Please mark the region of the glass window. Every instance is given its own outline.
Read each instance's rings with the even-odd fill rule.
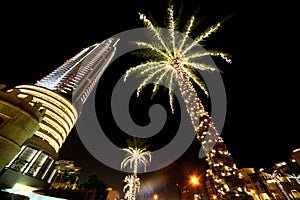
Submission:
[[[16,160],[14,162],[11,166],[11,169],[22,172],[24,171],[37,152],[37,150],[30,147],[26,147]]]
[[[28,172],[28,174],[35,177],[38,173],[47,159],[48,157],[48,155],[44,153],[41,153],[37,159],[33,164]]]

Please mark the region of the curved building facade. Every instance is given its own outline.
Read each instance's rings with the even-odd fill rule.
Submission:
[[[45,109],[45,115],[40,123],[40,128],[35,132],[34,136],[40,138],[45,141],[58,152],[67,137],[74,125],[78,117],[77,111],[76,110],[70,101],[63,96],[46,88],[40,86],[32,85],[20,85],[15,87],[20,91],[20,96],[25,97],[29,95],[33,97],[33,101],[41,104],[43,109]]]
[[[35,132],[39,129],[39,125],[45,112],[40,104],[34,103],[32,95],[27,95],[26,98],[20,98],[20,90],[15,89],[8,91],[4,91],[5,85],[0,85],[0,153],[0,171],[17,155],[25,141],[31,138]]]

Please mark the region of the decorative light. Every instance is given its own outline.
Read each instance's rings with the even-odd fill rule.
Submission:
[[[63,96],[43,87],[35,85],[20,85],[16,87],[21,93],[18,95],[25,97],[28,95],[33,95],[33,102],[42,104],[42,107],[46,110],[45,115],[43,119],[40,123],[40,129],[35,132],[35,136],[37,136],[42,139],[46,141],[54,148],[56,152],[58,152],[74,125],[77,119],[78,115],[76,110],[69,100],[64,97]]]
[[[197,92],[193,85],[196,84],[207,96],[209,95],[205,85],[195,73],[198,70],[211,72],[220,70],[214,66],[204,63],[195,61],[196,58],[202,58],[206,56],[219,56],[227,62],[232,63],[227,54],[217,51],[193,51],[197,44],[202,43],[220,28],[221,23],[217,23],[207,29],[190,43],[188,41],[189,36],[195,23],[195,16],[192,16],[187,23],[182,35],[176,33],[176,21],[174,17],[173,5],[170,4],[167,11],[168,35],[162,35],[160,30],[147,18],[145,14],[139,13],[140,19],[152,34],[155,41],[151,43],[136,41],[135,43],[137,46],[148,50],[144,56],[151,58],[146,62],[138,65],[127,70],[123,80],[126,81],[127,77],[133,74],[146,77],[142,81],[137,90],[137,97],[140,93],[150,82],[154,85],[152,92],[154,96],[163,82],[169,88],[169,102],[172,112],[174,112],[173,103],[174,99],[172,91],[175,83],[177,83],[182,97],[185,103],[186,109],[190,117],[192,125],[206,155],[206,159],[212,169],[208,172],[222,196],[226,194],[222,189],[222,185],[227,185],[227,181],[231,182],[233,178],[237,179],[242,177],[241,175],[232,177],[232,175],[237,170],[235,164],[227,160],[230,155],[224,146],[223,141],[209,115],[198,96]],[[211,150],[211,146],[216,144],[219,145],[218,150]],[[231,173],[227,172],[232,169],[236,169]],[[237,187],[232,187],[235,192]]]

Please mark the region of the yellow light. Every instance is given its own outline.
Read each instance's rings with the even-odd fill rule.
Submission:
[[[194,185],[198,185],[199,183],[199,179],[196,175],[192,175],[190,178],[190,182]]]
[[[46,113],[48,109],[50,109],[54,111],[60,115],[64,117],[63,118],[67,120],[69,124],[73,125],[75,123],[74,121],[75,119],[72,113],[70,113],[69,109],[68,109],[56,100],[52,98],[50,98],[37,92],[27,91],[28,90],[23,90],[21,91],[29,94],[34,95],[34,101],[41,103],[47,110],[46,109]],[[67,111],[69,112],[66,112]]]
[[[300,148],[296,149],[295,150],[294,148],[293,153],[299,152],[297,151],[300,151]]]
[[[58,94],[50,90],[39,86],[31,85],[18,85],[20,86],[16,86],[16,88],[20,89],[21,92],[25,92],[25,94],[30,93],[28,94],[32,93],[38,96],[43,95],[43,97],[45,97],[49,98],[50,102],[57,104],[56,103],[60,104],[64,104],[64,108],[67,113],[72,116],[73,121],[77,121],[76,120],[78,116],[76,109],[73,107],[72,103],[61,95]],[[57,101],[58,100],[60,101]],[[53,102],[54,101],[56,102]]]
[[[49,136],[44,133],[43,133],[38,130],[38,131],[35,132],[35,135],[41,138],[46,141],[54,148],[56,152],[58,152],[60,147],[58,142]]]
[[[153,196],[155,200],[159,199],[158,198],[158,194],[154,194],[154,196]]]
[[[65,121],[62,117],[62,116],[56,114],[50,110],[46,110],[46,114],[60,123],[68,133],[69,133],[72,127],[72,126]]]
[[[60,124],[50,118],[48,117],[50,116],[46,116],[42,119],[47,123],[45,124],[50,124],[59,132],[61,137],[62,137],[63,141],[64,141],[67,136],[67,134],[70,133],[66,131],[68,130],[63,129],[65,128],[61,126],[64,126]]]
[[[226,191],[229,191],[229,186],[225,183],[223,186]]]
[[[77,120],[78,114],[75,108],[70,101],[65,98],[65,97],[50,90],[39,86],[31,85],[21,85],[19,86],[15,87],[21,91],[20,95],[26,96],[27,94],[33,95],[33,101],[41,104],[46,111],[43,119],[40,123],[40,129],[34,134],[37,136],[48,142],[55,150],[57,152],[64,142]]]
[[[59,144],[59,146],[61,146],[63,142],[62,139],[61,135],[55,130],[50,127],[46,124],[46,125],[42,123],[40,123],[40,129],[46,131],[44,134],[48,134],[48,133],[56,139],[56,140]]]

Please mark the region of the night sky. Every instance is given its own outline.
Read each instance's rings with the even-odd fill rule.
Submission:
[[[222,75],[227,95],[227,114],[225,124],[221,134],[236,163],[238,168],[251,167],[258,169],[289,158],[292,150],[300,147],[298,125],[299,102],[298,61],[299,30],[296,30],[298,23],[299,17],[295,11],[296,6],[287,1],[262,5],[259,1],[248,1],[226,0],[220,1],[189,0],[185,1],[176,1],[175,6],[182,6],[183,19],[198,10],[199,28],[195,30],[201,31],[220,20],[230,16],[223,24],[221,29],[207,40],[206,47],[228,52],[232,55],[232,65],[216,59],[215,63],[224,71]],[[1,19],[1,38],[2,56],[0,82],[10,86],[28,83],[34,83],[62,64],[81,50],[86,47],[123,31],[144,26],[139,19],[138,12],[150,13],[159,25],[163,27],[163,17],[167,8],[167,0],[125,0],[119,1],[72,3],[64,5],[50,1],[39,4],[8,2],[7,6],[2,6]],[[91,156],[82,144],[74,129],[60,151],[61,159],[74,160],[77,165],[82,167],[82,173],[86,176],[94,172],[112,187],[119,189],[124,174],[104,166]],[[199,171],[205,167],[206,163],[197,157],[200,145],[196,140],[190,148],[179,160],[174,163],[178,177],[183,176],[195,170],[197,165]],[[103,84],[109,88],[109,78],[104,78]],[[163,143],[170,138],[162,136],[158,143]],[[107,76],[120,73],[109,69]],[[114,176],[118,183],[113,182]],[[189,170],[182,170],[189,166]],[[170,179],[177,180],[170,175]],[[120,61],[113,64],[118,65]]]

